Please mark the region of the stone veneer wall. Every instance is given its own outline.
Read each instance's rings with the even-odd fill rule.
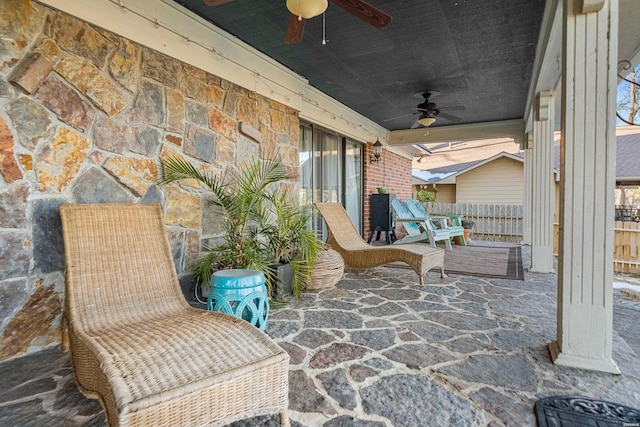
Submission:
[[[219,234],[216,218],[203,190],[185,185],[156,186],[159,159],[168,155],[179,155],[217,173],[237,171],[246,159],[257,156],[268,158],[279,152],[294,178],[284,185],[297,190],[299,122],[296,111],[185,64],[67,15],[25,0],[1,0],[0,5],[0,124],[0,361],[36,350],[60,341],[59,325],[64,295],[64,259],[58,207],[61,203],[152,202],[162,203],[176,266],[183,282],[188,282],[188,272],[197,256],[200,243]]]

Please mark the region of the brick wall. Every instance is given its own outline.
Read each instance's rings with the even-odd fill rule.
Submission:
[[[372,143],[365,146],[364,190],[364,210],[363,214],[364,222],[364,236],[368,236],[370,232],[370,218],[371,214],[370,205],[370,194],[377,193],[377,187],[385,187],[389,193],[401,200],[406,200],[411,198],[412,190],[412,163],[411,159],[398,155],[387,150],[383,149],[379,162],[371,164],[369,161],[372,150]]]

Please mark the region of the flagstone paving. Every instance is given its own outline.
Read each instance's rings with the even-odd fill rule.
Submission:
[[[434,272],[430,273],[425,286],[420,286],[412,270],[382,267],[367,270],[348,270],[335,288],[308,293],[271,312],[266,332],[290,354],[290,414],[293,426],[353,426],[362,427],[397,426],[536,426],[533,404],[541,397],[557,394],[580,395],[637,407],[640,397],[640,301],[619,290],[614,291],[614,358],[622,372],[622,376],[560,367],[552,364],[546,345],[556,337],[556,275],[525,273],[525,281],[455,276],[442,279]],[[0,364],[3,386],[0,392],[0,425],[76,425],[99,426],[106,424],[98,401],[85,399],[76,389],[68,356],[55,347],[32,355]],[[277,417],[265,416],[234,423],[234,427],[278,425]],[[528,253],[524,248],[525,266]]]

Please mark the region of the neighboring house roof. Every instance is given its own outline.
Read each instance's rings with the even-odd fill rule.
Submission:
[[[510,153],[502,152],[488,158],[481,160],[463,163],[422,171],[413,171],[413,177],[423,182],[413,182],[414,185],[419,185],[427,183],[450,184],[455,184],[458,176],[480,167],[501,158],[508,158],[519,162],[524,163],[524,157],[522,153]],[[556,181],[560,178],[556,168]]]
[[[438,168],[435,168],[427,170],[414,170],[412,174],[413,178],[423,182],[414,182],[414,184],[420,184],[440,182],[440,181],[465,169],[481,161],[481,160],[477,161],[474,161],[450,165]]]
[[[500,158],[505,157],[524,162],[524,152],[511,150],[515,144],[505,145],[505,140],[494,139],[492,140],[479,140],[441,144],[431,148],[434,155],[428,159],[428,164],[437,166],[426,170],[413,170],[413,185],[421,185],[431,183],[454,184],[458,176]],[[640,185],[640,127],[627,127],[617,127],[616,181],[618,185]],[[554,169],[557,181],[559,179],[560,159],[560,150],[559,145],[554,145]],[[505,151],[486,157],[487,152],[504,147],[509,148],[509,152]],[[479,159],[477,156],[484,153],[484,157]],[[482,149],[487,146],[492,147],[488,150]],[[559,142],[559,132],[555,142]],[[474,160],[467,160],[474,157]]]
[[[470,163],[483,160],[500,153],[505,152],[514,154],[520,151],[518,144],[514,143],[512,138],[497,138],[493,139],[485,139],[447,142],[428,147],[432,154],[427,159],[427,163],[420,163],[414,160],[413,169],[418,170],[432,170],[453,165]]]
[[[617,136],[616,154],[616,180],[619,185],[640,185],[640,133],[632,134]]]

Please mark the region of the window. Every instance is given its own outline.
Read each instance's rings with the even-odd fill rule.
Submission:
[[[311,205],[316,202],[337,202],[342,204],[351,218],[357,230],[362,234],[363,188],[362,164],[363,152],[363,145],[334,133],[306,124],[301,124],[299,157],[300,163],[300,205]],[[319,230],[322,226],[321,218],[315,218],[313,228]]]

